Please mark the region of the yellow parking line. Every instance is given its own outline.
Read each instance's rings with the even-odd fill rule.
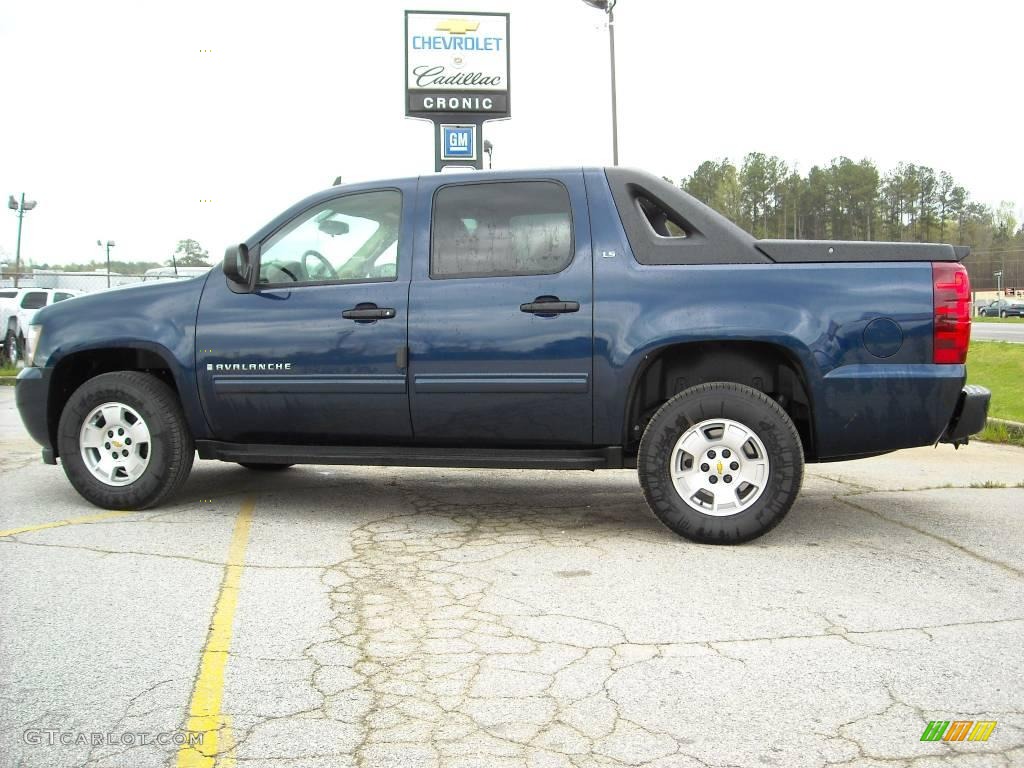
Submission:
[[[237,517],[231,541],[223,580],[217,599],[207,641],[200,660],[199,672],[192,695],[186,729],[187,734],[202,734],[202,744],[189,745],[187,738],[179,749],[177,756],[177,768],[211,768],[216,765],[223,766],[234,763],[233,744],[229,731],[230,721],[221,711],[225,672],[245,555],[255,500],[250,498],[244,501]],[[217,756],[220,751],[225,752],[218,764]]]
[[[111,511],[96,514],[67,519],[36,525],[0,531],[0,537],[12,536],[16,535],[64,526],[89,523],[127,515],[135,514],[134,512],[124,511]]]

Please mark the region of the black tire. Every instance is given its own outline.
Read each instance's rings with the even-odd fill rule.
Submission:
[[[1000,312],[1000,317],[1001,319],[1005,319],[1007,316],[1007,314],[1005,310],[1004,310]]]
[[[118,372],[99,375],[85,382],[69,398],[60,417],[58,432],[58,447],[64,471],[72,485],[86,500],[99,507],[120,510],[137,510],[153,507],[178,490],[189,475],[194,459],[194,444],[175,393],[154,375],[136,372]],[[122,403],[136,410],[149,428],[151,453],[146,468],[134,482],[123,486],[108,485],[94,476],[83,461],[79,445],[79,438],[84,420],[95,407],[108,402]]]
[[[293,466],[293,464],[267,463],[260,463],[238,462],[240,466],[250,470],[269,472],[280,471],[285,470]]]
[[[14,332],[9,330],[6,334],[4,340],[3,354],[5,362],[12,366],[16,365],[22,354],[23,345],[19,344],[18,337]]]
[[[756,389],[729,382],[715,382],[695,386],[678,394],[663,405],[649,422],[641,440],[638,457],[638,474],[647,503],[658,518],[675,533],[695,542],[714,544],[738,544],[762,536],[776,526],[789,511],[800,490],[804,465],[803,449],[799,435],[791,419],[777,403]],[[702,512],[684,501],[672,481],[670,469],[676,444],[687,430],[696,425],[715,418],[739,422],[762,442],[768,463],[768,477],[759,496],[747,507],[733,514],[718,516]]]

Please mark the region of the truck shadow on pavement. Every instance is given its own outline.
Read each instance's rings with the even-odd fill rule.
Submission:
[[[322,511],[340,517],[348,514],[389,516],[417,512],[452,515],[472,515],[482,520],[507,518],[511,515],[548,516],[564,525],[576,526],[605,519],[641,530],[663,528],[648,510],[634,472],[629,470],[602,473],[525,470],[484,470],[317,466],[294,467],[286,471],[262,474],[230,465],[203,462],[199,465],[173,505],[189,504],[189,499],[221,498],[228,495],[255,496],[258,508],[272,508],[275,513]]]
[[[676,536],[659,522],[646,505],[635,471],[569,472],[534,470],[482,470],[304,465],[282,472],[262,473],[219,462],[198,462],[191,478],[170,506],[188,506],[199,500],[251,495],[257,499],[257,508],[278,518],[294,515],[296,523],[305,518],[385,517],[414,514],[472,517],[478,525],[526,520],[562,530],[588,529],[592,532],[642,534],[661,543],[700,546]],[[767,535],[744,546],[777,545],[782,542],[809,544],[837,539],[836,516],[853,513],[859,517],[863,514],[840,503],[819,488],[802,495],[782,523]]]
[[[411,525],[420,514],[425,536],[436,517],[463,519],[483,528],[500,525],[507,531],[534,529],[587,532],[587,536],[638,536],[651,543],[704,547],[676,536],[659,522],[646,505],[635,471],[567,472],[536,470],[486,470],[303,465],[281,472],[255,472],[233,464],[199,460],[182,491],[155,509],[142,511],[139,515],[172,515],[214,507],[229,511],[246,496],[256,499],[257,516],[296,524],[313,521],[350,527],[364,522],[402,516]],[[845,487],[833,481],[808,475],[800,496],[785,519],[768,534],[741,547],[750,548],[789,546],[810,547],[862,542],[891,534],[893,525],[885,516],[855,506],[871,489]],[[98,511],[78,496],[63,477],[36,489],[37,503],[59,509],[61,518],[92,514]],[[909,492],[899,494],[899,507],[904,515],[935,515],[935,499]]]

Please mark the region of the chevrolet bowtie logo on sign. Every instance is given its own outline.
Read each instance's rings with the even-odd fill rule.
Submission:
[[[987,741],[997,725],[997,721],[930,721],[926,727],[920,739],[922,741]]]
[[[479,22],[462,19],[449,19],[437,24],[435,28],[438,31],[443,31],[455,35],[463,35],[469,32],[475,32],[479,27]]]
[[[491,119],[510,117],[509,61],[509,15],[505,13],[469,13],[453,17],[451,12],[406,11],[406,116],[432,119],[434,115],[479,115]],[[450,122],[471,122],[459,119]]]

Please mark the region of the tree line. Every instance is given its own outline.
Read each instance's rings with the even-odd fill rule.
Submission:
[[[814,166],[804,175],[777,156],[754,152],[746,155],[739,168],[727,158],[702,162],[679,186],[759,238],[774,238],[945,242],[971,246],[975,252],[1024,250],[1024,227],[1016,220],[1013,202],[1003,201],[995,208],[973,199],[968,190],[945,171],[903,162],[884,173],[869,159],[854,161],[847,157],[834,158],[827,166]]]
[[[163,262],[151,261],[127,261],[112,259],[109,263],[111,272],[127,275],[141,275],[150,269],[169,266],[186,267],[206,267],[211,266],[208,252],[195,239],[185,239],[178,242],[172,257]],[[87,262],[59,264],[40,263],[28,258],[22,265],[22,271],[29,272],[34,269],[73,272],[105,271],[107,267],[106,259],[94,259]],[[13,260],[8,260],[8,271],[13,272],[14,267]]]

